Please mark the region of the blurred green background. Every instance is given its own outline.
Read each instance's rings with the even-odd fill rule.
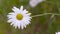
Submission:
[[[51,13],[55,13],[60,14],[60,0],[47,0],[40,3],[35,7],[34,8],[30,7],[29,2],[29,0],[0,0],[0,34],[56,34],[54,33],[60,31],[60,16],[55,15],[51,18],[52,15],[46,15],[37,17],[33,17],[31,21],[31,24],[27,25],[27,27],[22,30],[20,29],[16,29],[8,23],[7,22],[8,19],[7,18],[8,13],[11,12],[12,12],[12,7],[15,6],[19,8],[20,8],[21,5],[23,5],[25,9],[26,9],[33,14],[30,16],[33,16],[38,14]]]

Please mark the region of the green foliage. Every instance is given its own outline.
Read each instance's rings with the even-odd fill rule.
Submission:
[[[26,28],[22,30],[20,29],[16,29],[8,23],[7,22],[8,18],[7,20],[7,14],[10,12],[12,12],[12,7],[15,6],[19,8],[20,8],[21,5],[23,5],[25,9],[26,7],[27,11],[28,9],[30,13],[31,11],[32,15],[31,16],[40,14],[49,13],[55,13],[60,14],[60,0],[47,0],[38,4],[37,6],[33,8],[29,6],[29,0],[0,0],[0,34],[55,34],[55,32],[60,31],[60,15],[52,15],[54,16],[50,15],[47,15],[35,17],[32,18],[31,23],[32,24],[27,25],[27,27]]]

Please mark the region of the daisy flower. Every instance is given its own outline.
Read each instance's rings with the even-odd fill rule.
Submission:
[[[8,21],[7,22],[11,24],[9,25],[12,25],[16,28],[20,28],[18,29],[22,28],[20,29],[26,28],[26,25],[30,24],[31,18],[33,17],[30,17],[31,13],[27,13],[29,12],[25,9],[23,11],[23,6],[19,7],[21,8],[19,9],[14,6],[12,9],[14,11],[12,12],[7,15],[8,19]]]
[[[60,32],[56,32],[56,34],[60,34]]]

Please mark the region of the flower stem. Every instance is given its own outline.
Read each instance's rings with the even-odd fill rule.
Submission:
[[[52,13],[43,13],[45,14],[40,14],[32,16],[30,17],[37,17],[47,15],[52,15],[52,14],[56,15],[60,15],[60,14]]]

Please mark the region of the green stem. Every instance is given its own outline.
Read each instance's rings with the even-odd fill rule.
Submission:
[[[60,14],[52,13],[43,13],[45,14],[40,14],[32,16],[30,17],[37,17],[47,15],[54,15],[52,14],[56,15],[60,15]]]

